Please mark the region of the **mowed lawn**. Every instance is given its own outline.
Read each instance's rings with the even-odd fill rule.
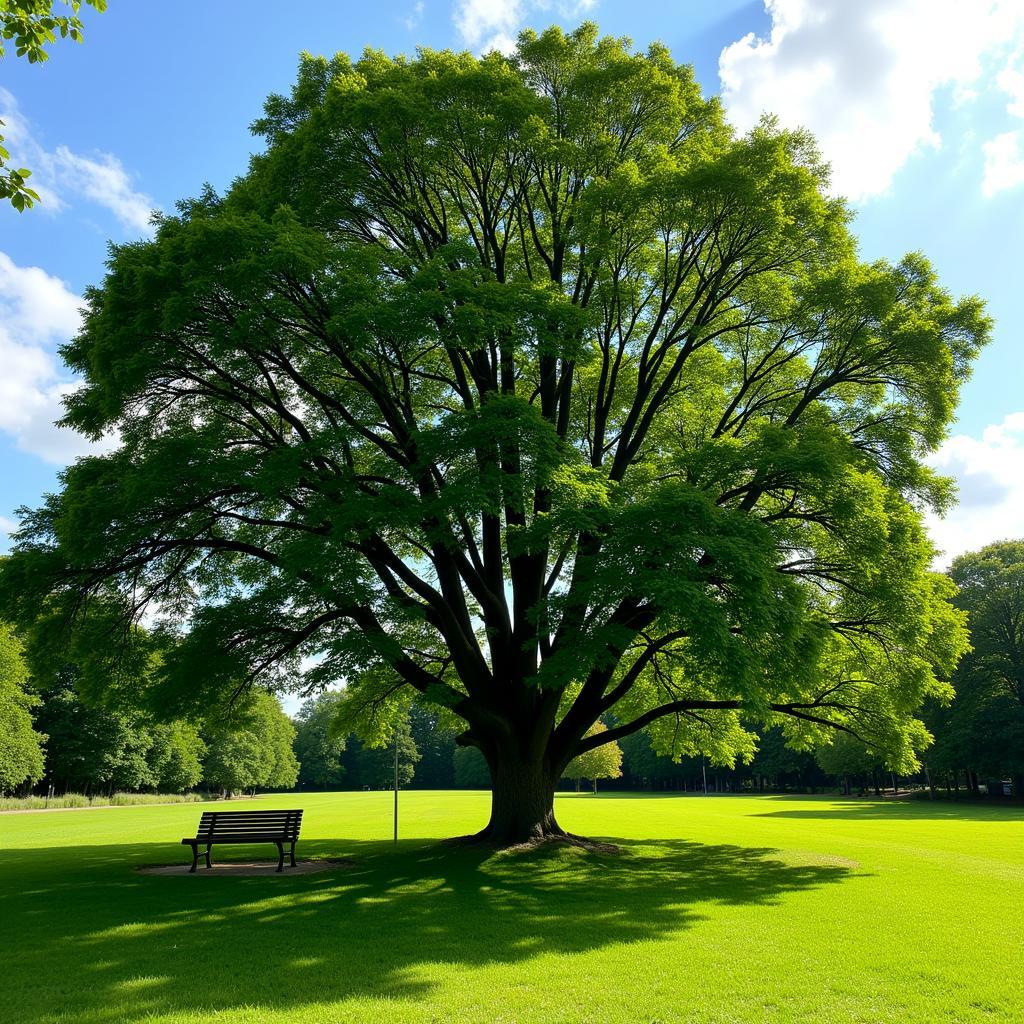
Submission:
[[[136,866],[188,860],[178,840],[195,828],[199,806],[179,805],[0,815],[0,1020],[15,1022],[391,1022],[750,1022],[1023,1021],[1024,1015],[1024,816],[1020,809],[818,798],[560,795],[557,815],[572,831],[615,839],[623,851],[618,856],[565,849],[499,854],[437,845],[438,838],[471,831],[484,823],[489,799],[485,793],[409,792],[402,795],[402,841],[392,845],[389,793],[286,794],[228,806],[303,806],[306,811],[299,857],[347,857],[355,866],[331,873],[261,877],[171,877],[138,874]],[[253,848],[224,849],[218,859],[253,859]]]

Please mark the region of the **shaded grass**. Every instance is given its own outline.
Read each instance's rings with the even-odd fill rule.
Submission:
[[[420,1021],[1015,1021],[1024,1017],[1019,958],[1024,938],[1024,815],[1012,809],[970,807],[958,818],[921,805],[803,799],[600,796],[560,796],[559,820],[572,831],[613,839],[623,852],[611,856],[562,846],[510,854],[437,844],[440,837],[470,831],[487,816],[484,793],[404,793],[402,842],[388,843],[390,805],[388,793],[289,795],[258,800],[257,806],[303,805],[306,811],[300,857],[350,857],[356,865],[345,872],[266,878],[143,877],[133,867],[188,858],[176,841],[194,827],[197,811],[187,806],[11,816],[0,821],[1,953],[8,981],[0,992],[3,1018],[25,1023],[216,1020],[233,1022]],[[218,859],[253,859],[253,847],[224,848]]]

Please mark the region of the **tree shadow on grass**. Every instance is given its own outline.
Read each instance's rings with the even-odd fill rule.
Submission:
[[[438,970],[527,961],[540,953],[580,953],[614,943],[660,938],[702,921],[708,904],[772,904],[787,894],[838,882],[851,873],[850,866],[787,857],[772,849],[654,840],[620,842],[622,854],[606,855],[560,847],[515,854],[421,843],[302,842],[303,857],[350,856],[356,865],[338,872],[254,878],[139,875],[133,867],[180,859],[180,849],[154,844],[11,851],[0,854],[7,970],[26,983],[0,995],[10,1003],[4,1018],[30,1024],[59,1020],[79,1024],[134,1020],[175,1011],[199,1015],[255,1004],[284,1014],[308,1004],[364,996],[414,1000],[430,994]],[[252,851],[240,849],[235,859],[252,859]]]
[[[983,803],[966,800],[961,801],[877,798],[873,799],[847,798],[838,804],[835,797],[819,802],[808,799],[807,806],[760,812],[750,816],[757,817],[771,817],[801,819],[866,820],[948,820],[999,821],[1024,819],[1024,804],[1011,800]],[[777,800],[792,804],[793,797],[763,797],[765,801]]]

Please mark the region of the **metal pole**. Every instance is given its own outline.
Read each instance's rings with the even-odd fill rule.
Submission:
[[[394,751],[394,819],[393,840],[396,844],[398,840],[398,800],[399,778],[399,757],[398,728],[396,724],[395,732]]]
[[[703,790],[705,797],[707,794],[706,764],[705,760],[702,756],[702,768],[703,786]]]

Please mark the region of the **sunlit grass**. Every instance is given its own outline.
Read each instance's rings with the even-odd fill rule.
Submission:
[[[178,841],[196,826],[197,806],[133,807],[0,816],[1,1019],[20,1024],[214,1020],[220,1022],[604,1022],[943,1022],[1024,1020],[1024,816],[1020,809],[797,798],[561,796],[559,822],[574,832],[612,838],[623,848],[618,856],[567,849],[502,854],[438,845],[438,838],[473,831],[487,817],[485,793],[409,793],[402,795],[402,840],[391,845],[391,796],[382,792],[266,797],[245,807],[299,805],[306,809],[299,857],[349,857],[355,865],[339,872],[247,878],[141,876],[135,866],[190,860]],[[275,858],[269,847],[224,849],[220,859]]]

